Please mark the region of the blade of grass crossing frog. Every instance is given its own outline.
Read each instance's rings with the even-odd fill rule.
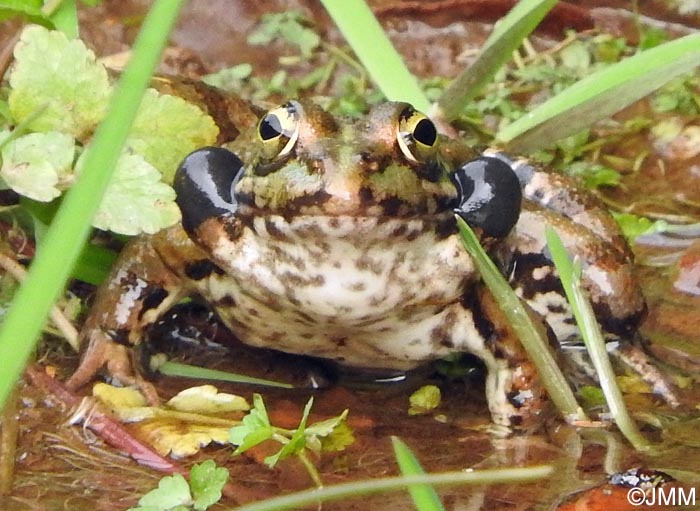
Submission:
[[[571,260],[561,240],[555,230],[548,226],[546,230],[547,243],[581,333],[583,339],[599,378],[600,384],[614,420],[623,434],[637,450],[650,450],[650,445],[640,432],[627,410],[605,347],[605,342],[589,301],[586,296],[580,282],[581,272],[580,262]]]
[[[27,279],[18,291],[0,329],[0,358],[4,367],[0,373],[0,407],[2,407],[31,353],[53,303],[63,289],[75,262],[90,231],[90,222],[99,205],[103,193],[107,186],[145,89],[182,4],[182,0],[157,0],[151,8],[134,47],[133,56],[123,74],[113,97],[107,117],[97,129],[80,178],[66,195],[37,255],[30,268]]]
[[[496,136],[496,141],[505,145],[512,153],[523,153],[549,146],[555,141],[578,132],[599,120],[606,118],[655,90],[673,78],[690,71],[700,64],[700,35],[692,34],[637,54],[614,65],[598,71],[579,81],[539,106],[523,117],[503,128]]]
[[[397,437],[393,436],[391,438],[396,459],[403,476],[424,474],[424,471],[420,463],[407,445]],[[409,487],[409,492],[418,511],[444,511],[445,509],[434,488],[428,485],[416,485]]]
[[[498,269],[484,251],[472,230],[459,216],[457,220],[463,244],[474,260],[485,283],[493,295],[521,342],[529,357],[535,365],[549,396],[566,419],[587,420],[584,412],[578,404],[570,387],[549,350],[548,344],[532,321],[520,300],[515,294]]]
[[[511,57],[512,53],[536,27],[557,2],[556,0],[524,0],[517,3],[513,9],[503,18],[497,22],[493,31],[479,53],[472,65],[453,81],[443,93],[437,103],[438,110],[434,114],[449,121],[457,117],[466,104],[491,80],[496,73]]]
[[[420,88],[416,79],[410,72],[364,0],[322,0],[323,5],[375,83],[386,97],[392,101],[406,101],[422,112],[428,112],[430,104]]]

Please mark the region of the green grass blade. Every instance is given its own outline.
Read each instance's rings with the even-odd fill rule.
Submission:
[[[534,110],[501,130],[496,137],[497,143],[504,144],[512,153],[522,153],[549,146],[555,141],[577,132],[633,103],[675,77],[688,72],[700,64],[700,35],[692,34],[640,53],[586,77],[539,106]]]
[[[291,389],[293,385],[286,383],[252,377],[235,373],[178,363],[168,361],[157,366],[157,370],[164,375],[182,377],[204,379],[237,383],[253,384],[262,386]]]
[[[42,11],[48,14],[50,19],[57,30],[64,32],[70,38],[77,38],[79,34],[78,18],[76,0],[63,0],[57,4],[53,2],[46,3],[42,9]]]
[[[234,508],[232,511],[277,511],[315,505],[319,502],[324,502],[385,492],[403,490],[412,485],[446,485],[469,484],[525,483],[550,476],[554,469],[550,466],[534,466],[526,468],[519,468],[448,472],[437,474],[418,475],[372,479],[328,486],[322,488],[303,491],[248,504]]]
[[[546,230],[547,243],[581,333],[583,339],[599,378],[601,386],[611,413],[621,432],[637,450],[648,450],[650,445],[640,432],[627,410],[605,347],[605,342],[589,301],[580,283],[581,267],[577,262],[572,262],[561,240],[555,230],[548,226]]]
[[[367,70],[371,78],[388,99],[392,101],[405,101],[412,104],[418,110],[428,112],[430,104],[420,88],[416,79],[408,70],[403,60],[395,49],[364,0],[322,0],[322,3],[360,61]]]
[[[0,373],[0,407],[2,407],[14,383],[19,377],[32,351],[52,304],[63,290],[75,262],[90,231],[90,222],[99,205],[100,199],[109,182],[111,173],[120,154],[145,89],[182,4],[182,0],[158,0],[150,10],[134,48],[132,57],[114,94],[107,117],[97,130],[85,162],[84,170],[77,182],[67,194],[30,268],[26,281],[19,289],[0,329],[0,359],[4,367]]]
[[[539,334],[539,329],[535,326],[520,300],[515,294],[498,269],[484,251],[472,230],[459,216],[457,221],[464,246],[470,253],[483,279],[518,336],[529,357],[537,368],[538,373],[552,401],[566,418],[573,418],[584,421],[586,417],[578,404],[570,387],[549,350],[547,341]]]
[[[452,82],[439,99],[437,103],[439,111],[435,114],[447,120],[451,120],[457,117],[466,104],[489,82],[500,68],[511,58],[511,54],[534,29],[557,2],[553,0],[523,0],[518,3],[507,15],[496,24],[492,33],[481,50],[474,63]]]
[[[413,475],[419,475],[425,473],[420,463],[406,444],[397,437],[393,436],[391,438],[396,459],[402,475],[406,476]],[[417,485],[409,487],[409,492],[418,511],[446,511],[438,496],[434,488],[428,485]]]

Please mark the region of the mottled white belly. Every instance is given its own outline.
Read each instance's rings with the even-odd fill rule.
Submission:
[[[305,217],[293,219],[290,224],[277,216],[254,222],[253,229],[247,228],[235,242],[224,240],[214,249],[213,258],[227,274],[212,276],[198,284],[198,291],[213,304],[222,319],[242,342],[253,345],[330,359],[352,366],[405,369],[455,351],[482,351],[483,344],[473,324],[471,313],[460,302],[460,298],[474,283],[474,270],[471,260],[454,235],[441,239],[420,220],[388,220],[381,222],[375,218],[327,217]]]

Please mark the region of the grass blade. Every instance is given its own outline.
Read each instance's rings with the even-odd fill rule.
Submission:
[[[534,110],[506,127],[497,134],[496,141],[505,145],[509,151],[517,154],[549,146],[555,141],[577,132],[599,120],[606,118],[648,94],[675,77],[688,72],[700,64],[700,35],[692,34],[640,53],[586,77],[539,106]]]
[[[570,387],[549,350],[547,341],[542,337],[521,302],[498,269],[484,251],[472,230],[459,216],[457,220],[463,244],[472,257],[483,279],[518,336],[529,357],[535,365],[549,396],[567,420],[573,418],[580,420],[585,420],[586,416],[578,404]]]
[[[322,3],[360,61],[367,70],[372,79],[386,97],[392,101],[406,101],[422,112],[428,112],[430,104],[420,88],[416,79],[407,68],[402,58],[395,49],[364,0],[322,0]]]
[[[393,436],[391,438],[396,459],[402,475],[406,476],[413,475],[419,475],[425,473],[420,463],[406,444],[397,437]],[[440,500],[434,488],[428,485],[417,485],[409,487],[409,492],[418,511],[444,511],[445,509]]]
[[[535,466],[526,468],[495,469],[475,470],[470,472],[462,471],[447,472],[443,473],[382,478],[339,484],[285,495],[247,504],[235,508],[231,511],[278,511],[306,506],[315,505],[319,502],[324,502],[385,492],[403,490],[412,485],[425,485],[492,484],[522,482],[528,482],[547,477],[551,475],[553,471],[552,466]]]
[[[134,48],[132,57],[115,92],[106,118],[96,131],[91,148],[86,156],[84,170],[77,182],[66,195],[61,207],[47,233],[40,250],[30,267],[27,279],[18,291],[0,329],[0,358],[4,366],[0,374],[0,409],[29,358],[52,304],[63,290],[75,262],[90,231],[90,222],[99,204],[102,195],[107,186],[145,89],[182,4],[182,0],[158,0],[150,10]]]
[[[500,68],[511,58],[511,54],[534,29],[557,2],[553,0],[522,0],[509,13],[496,24],[492,33],[481,50],[474,63],[450,84],[437,102],[438,108],[436,115],[449,121],[455,118],[464,107],[493,77]]]
[[[620,430],[623,434],[637,450],[648,450],[650,445],[640,432],[627,410],[606,350],[604,339],[588,299],[580,283],[581,268],[578,261],[572,262],[561,240],[555,230],[548,226],[546,230],[547,242],[563,286],[580,330],[583,339],[599,378],[600,384],[612,415]]]
[[[167,361],[154,368],[164,375],[181,377],[205,379],[219,381],[223,381],[235,383],[240,383],[251,384],[270,387],[292,389],[293,385],[286,383],[252,377],[235,373],[178,363]]]

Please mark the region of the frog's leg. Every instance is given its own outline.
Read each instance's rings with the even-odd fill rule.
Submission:
[[[654,365],[642,348],[628,342],[646,311],[644,297],[633,275],[633,255],[614,219],[596,197],[582,189],[569,177],[538,169],[523,159],[513,160],[501,153],[490,154],[509,164],[521,182],[524,200],[520,218],[509,240],[499,249],[498,258],[511,269],[510,277],[516,292],[535,310],[547,320],[575,368],[595,378],[588,358],[583,352],[579,334],[553,267],[546,243],[545,227],[549,225],[557,231],[570,255],[578,257],[582,264],[582,283],[589,295],[598,320],[614,344],[609,344],[611,354],[640,375],[661,396],[673,407],[678,404],[672,385]]]
[[[471,311],[474,324],[480,333],[479,337],[483,340],[481,345],[471,345],[469,351],[484,361],[487,369],[486,386],[487,399],[493,422],[498,425],[507,427],[509,432],[531,432],[542,427],[545,420],[551,416],[551,404],[536,369],[496,301],[487,289],[482,289],[471,297],[467,309]],[[556,344],[553,335],[535,314],[530,311],[536,325],[541,326],[543,335],[552,343]]]
[[[110,375],[124,384],[138,386],[152,403],[158,400],[156,389],[139,374],[132,347],[140,342],[145,329],[183,296],[181,279],[164,261],[157,249],[158,245],[175,237],[179,238],[186,235],[168,232],[180,229],[176,227],[153,236],[139,238],[131,242],[124,248],[109,277],[98,290],[92,307],[80,334],[80,340],[84,349],[79,367],[66,383],[69,388],[75,389],[91,381],[103,367]]]

